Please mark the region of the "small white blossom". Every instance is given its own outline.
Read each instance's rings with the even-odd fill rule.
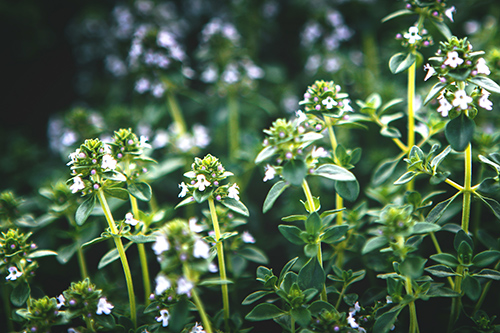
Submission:
[[[206,331],[204,330],[202,325],[197,323],[197,321],[191,330],[190,333],[206,333]]]
[[[139,144],[141,148],[147,148],[151,149],[152,148],[151,144],[148,143],[147,140],[148,142],[148,137],[144,136],[140,136],[140,144]]]
[[[193,283],[184,277],[180,277],[177,282],[177,286],[176,293],[179,295],[183,294],[187,294],[189,295],[192,288],[194,287]]]
[[[148,79],[144,78],[140,78],[140,79],[136,81],[134,90],[141,94],[142,94],[149,90],[150,88],[150,82]]]
[[[218,268],[216,264],[214,262],[210,262],[209,266],[208,267],[209,272],[214,273],[218,272]]]
[[[203,231],[204,229],[205,228],[201,225],[197,224],[197,218],[193,217],[194,218],[190,218],[189,221],[188,220],[190,230],[195,233],[199,233]]]
[[[205,148],[207,147],[211,140],[208,130],[205,126],[199,124],[195,124],[192,128],[193,135],[194,141],[194,145],[200,148]]]
[[[179,197],[185,197],[188,192],[188,188],[186,184],[183,181],[180,185],[179,183],[179,189],[180,187],[181,191],[178,196]]]
[[[424,70],[428,71],[427,72],[426,77],[425,75],[424,81],[426,81],[436,73],[435,69],[429,64],[427,64],[424,66]]]
[[[454,22],[453,17],[453,13],[457,12],[456,11],[456,10],[455,6],[451,6],[451,7],[445,10],[445,16],[446,16],[451,20],[449,21]]]
[[[68,328],[67,333],[79,333],[81,332],[73,328]]]
[[[152,248],[156,255],[159,255],[164,252],[169,250],[170,248],[170,244],[164,235],[160,235],[156,237],[156,240],[152,247]]]
[[[134,219],[134,218],[133,214],[129,212],[125,216],[125,223],[129,224],[133,226],[136,226],[139,222],[138,220]]]
[[[254,243],[256,242],[254,238],[248,231],[244,231],[241,236],[242,241],[245,243]]]
[[[17,280],[21,275],[22,277],[22,272],[19,272],[17,268],[18,267],[12,266],[8,268],[9,274],[6,278],[6,280],[10,280],[12,281]]]
[[[101,168],[105,170],[115,170],[116,168],[117,162],[111,155],[107,154],[105,154],[102,159],[102,161]]]
[[[158,274],[155,280],[156,284],[155,293],[156,295],[160,295],[163,294],[164,291],[168,290],[171,286],[171,282],[162,274]]]
[[[274,178],[276,174],[276,170],[271,165],[267,164],[265,167],[265,176],[263,179],[264,183],[265,182]]]
[[[444,62],[444,65],[447,65],[453,68],[455,68],[460,65],[465,61],[459,57],[457,52],[456,51],[452,51],[447,53],[447,58]]]
[[[353,108],[350,105],[350,101],[351,103],[350,99],[346,99],[342,101],[343,105],[342,111],[347,112],[354,112]]]
[[[322,100],[322,104],[328,109],[332,109],[333,107],[338,105],[338,102],[334,100],[331,96],[328,96],[326,99]]]
[[[300,124],[308,119],[307,115],[301,110],[297,110],[295,113],[295,114],[297,118],[297,123]]]
[[[441,94],[438,98],[440,105],[437,110],[444,117],[448,116],[449,111],[454,107],[451,105],[443,94]]]
[[[479,58],[481,59],[478,59],[476,67],[478,73],[480,74],[489,75],[491,72],[489,68],[486,64],[486,62],[484,58]]]
[[[417,40],[419,40],[423,38],[418,34],[419,30],[417,27],[413,26],[411,27],[410,27],[408,32],[404,34],[404,38],[408,39],[408,41],[410,44],[414,44]]]
[[[153,85],[152,85],[151,89],[151,93],[152,93],[154,97],[158,98],[162,97],[165,91],[165,88],[163,84],[159,82]]]
[[[107,302],[106,298],[105,297],[101,297],[98,302],[96,314],[99,315],[103,314],[109,315],[114,307],[111,303]]]
[[[160,316],[156,317],[157,322],[161,322],[163,327],[167,327],[169,322],[170,315],[168,311],[169,310],[163,309],[161,310],[160,311]]]
[[[68,157],[70,158],[70,160],[67,164],[67,166],[69,166],[73,164],[78,161],[78,155],[80,154],[80,150],[79,148],[74,152],[70,153]]]
[[[229,187],[228,190],[228,197],[237,200],[241,199],[239,197],[239,188],[237,184],[236,183]]]
[[[193,256],[196,258],[201,258],[208,259],[210,256],[210,247],[203,239],[199,238],[195,241],[193,249]]]
[[[483,89],[482,91],[482,95],[479,100],[478,102],[480,107],[485,109],[488,110],[492,110],[493,103],[488,99],[488,98],[490,94],[489,92]]]
[[[65,301],[66,301],[64,296],[65,295],[61,294],[57,297],[58,302],[57,305],[57,309],[59,309],[63,306],[65,306]]]
[[[452,103],[454,107],[458,107],[463,110],[465,110],[468,108],[468,104],[472,102],[473,101],[472,97],[468,96],[465,90],[458,90],[455,94],[455,98],[452,102]]]
[[[311,156],[316,159],[317,158],[327,157],[328,156],[328,152],[322,147],[317,147],[319,148],[313,147],[312,151],[311,152]]]
[[[200,174],[196,176],[197,180],[197,181],[194,185],[194,187],[198,188],[199,191],[204,191],[206,187],[211,185],[212,184],[208,181],[206,179],[205,175],[201,174]]]
[[[70,186],[72,193],[76,193],[79,191],[83,190],[85,187],[85,185],[81,177],[77,176],[73,178],[73,185]]]

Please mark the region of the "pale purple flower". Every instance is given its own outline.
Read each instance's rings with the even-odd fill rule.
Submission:
[[[426,77],[425,75],[424,81],[426,81],[436,73],[435,69],[429,64],[427,64],[424,66],[424,70],[428,71],[427,72]]]
[[[468,104],[472,102],[473,101],[472,97],[468,96],[465,90],[458,90],[455,94],[455,98],[452,102],[452,103],[454,107],[458,107],[463,110],[465,110],[468,108]]]
[[[156,255],[159,255],[164,252],[169,250],[170,248],[170,244],[166,238],[166,237],[162,235],[158,235],[156,238],[156,240],[152,247],[152,248]]]
[[[206,331],[204,330],[202,325],[197,323],[197,321],[191,330],[190,333],[206,333]]]
[[[60,294],[57,298],[58,302],[57,305],[57,309],[59,309],[63,306],[65,306],[65,302],[66,300],[64,296],[62,295],[64,294]]]
[[[458,53],[455,51],[451,51],[447,53],[447,58],[444,62],[444,65],[447,65],[453,68],[455,68],[463,63],[464,61],[463,59],[459,57]]]
[[[150,82],[148,79],[144,78],[140,78],[140,79],[136,81],[134,90],[135,89],[138,93],[142,94],[149,90],[150,88]]]
[[[265,176],[263,179],[264,183],[265,182],[274,178],[276,174],[276,169],[269,164],[268,163],[265,167]]]
[[[179,183],[179,189],[180,187],[181,191],[178,196],[179,197],[185,197],[188,192],[188,188],[186,184],[183,181],[180,185]]]
[[[158,274],[155,280],[156,284],[155,293],[156,295],[160,295],[164,293],[163,292],[171,288],[171,283],[169,279],[165,276],[162,274]]]
[[[228,190],[228,197],[237,200],[241,199],[239,197],[239,188],[237,184],[236,183],[229,187]]]
[[[99,315],[103,314],[109,315],[114,307],[111,303],[107,302],[106,298],[105,297],[101,297],[98,302],[96,314]]]
[[[163,327],[167,327],[169,322],[170,315],[167,309],[163,309],[161,310],[160,311],[160,316],[156,317],[157,322],[161,322]]]
[[[448,101],[444,95],[442,93],[438,98],[438,100],[440,105],[437,110],[439,112],[440,112],[443,117],[447,117],[449,112],[453,107]]]
[[[481,59],[478,59],[476,67],[477,73],[482,74],[489,75],[491,72],[489,68],[486,64],[486,62],[484,58],[479,58]]]
[[[184,277],[180,277],[177,282],[177,286],[176,293],[179,295],[183,294],[187,294],[189,295],[192,288],[194,287],[193,283]]]
[[[72,193],[76,193],[79,191],[83,190],[85,187],[85,185],[81,177],[77,176],[73,178],[73,185],[70,186]]]
[[[482,95],[479,100],[478,102],[480,107],[485,109],[488,110],[492,110],[493,103],[488,99],[488,98],[490,94],[489,92],[483,89],[482,91]]]
[[[6,280],[8,280],[13,281],[18,279],[23,273],[18,271],[17,267],[16,266],[12,266],[8,268],[9,274],[6,278]]]
[[[117,162],[111,155],[107,154],[105,154],[102,159],[102,161],[101,168],[105,170],[115,170],[116,168]]]
[[[313,147],[312,152],[311,150],[311,155],[313,158],[317,158],[326,157],[328,156],[328,152],[322,147],[317,147],[319,148]]]
[[[446,16],[451,20],[449,21],[454,22],[453,17],[453,13],[457,12],[456,11],[456,10],[455,6],[451,6],[451,7],[445,10],[445,16]]]
[[[242,241],[245,243],[255,243],[255,239],[254,238],[248,231],[244,231],[241,236]]]
[[[331,96],[328,96],[326,99],[322,100],[322,104],[328,109],[332,109],[333,107],[338,105],[338,101],[337,103]]]
[[[193,256],[196,258],[201,258],[208,259],[210,256],[210,247],[203,239],[199,238],[195,241],[193,249]]]
[[[404,34],[404,38],[408,39],[409,44],[413,44],[418,40],[422,39],[422,37],[417,33],[419,33],[419,29],[417,27],[413,26],[411,27],[410,27],[408,32]]]

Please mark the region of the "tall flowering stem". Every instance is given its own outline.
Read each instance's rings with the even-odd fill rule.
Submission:
[[[408,128],[407,147],[413,147],[415,143],[415,118],[414,109],[415,87],[415,81],[416,65],[415,61],[408,70],[408,90],[407,94],[408,102]],[[407,183],[407,190],[412,191],[414,187],[414,183],[412,179],[411,181]],[[411,52],[415,52],[414,50]]]
[[[122,265],[126,281],[127,289],[129,297],[129,302],[131,319],[135,327],[137,323],[136,305],[135,296],[132,279],[131,272],[125,252],[121,239],[117,236],[118,232],[117,228],[105,196],[103,190],[99,189],[97,192],[97,196],[105,215],[105,217],[113,237]]]
[[[167,90],[166,95],[167,99],[167,103],[169,107],[170,113],[174,122],[177,126],[177,129],[180,135],[184,134],[186,131],[186,125],[181,109],[173,92],[169,90]]]

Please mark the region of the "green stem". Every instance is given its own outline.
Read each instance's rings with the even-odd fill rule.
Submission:
[[[215,234],[216,246],[219,267],[220,277],[223,282],[221,286],[223,299],[223,310],[225,326],[227,332],[229,332],[229,313],[230,315],[229,306],[229,296],[227,283],[224,283],[227,279],[224,256],[223,244],[221,240],[220,241],[221,235],[219,225],[214,202],[211,196],[208,200],[211,217]]]
[[[340,303],[343,298],[346,288],[346,284],[344,282],[344,284],[337,300],[335,307],[337,309],[339,309]]]
[[[292,315],[290,315],[291,321],[291,333],[295,333],[295,320]]]
[[[239,120],[239,110],[238,101],[236,97],[236,92],[230,91],[228,94],[228,133],[229,151],[229,155],[233,160],[237,157],[240,146]]]
[[[453,326],[458,319],[460,313],[461,305],[461,296],[457,297],[454,297],[452,300],[450,319],[449,323],[448,332],[452,332],[452,330]],[[463,266],[459,265],[456,272],[460,275],[455,277],[455,282],[454,291],[461,293],[461,286],[463,271]]]
[[[463,200],[462,221],[461,228],[468,234],[470,216],[471,200],[471,193],[472,165],[472,153],[471,144],[469,143],[464,153],[465,161],[464,180],[463,193],[464,197]]]
[[[118,237],[118,231],[102,188],[97,191],[98,198],[105,215],[105,217],[113,237],[122,265],[126,281],[127,288],[129,299],[130,311],[131,319],[135,328],[137,326],[136,311],[135,295],[133,287],[132,278],[130,269],[123,245],[120,237]]]
[[[431,238],[436,250],[437,254],[441,254],[442,252],[442,251],[435,235],[434,232],[431,232],[430,234]],[[450,277],[448,277],[448,280],[451,288],[453,289],[454,287],[454,283],[452,278]]]
[[[473,313],[476,313],[481,307],[488,293],[491,286],[491,284],[493,281],[494,280],[489,280],[485,285],[483,289],[480,297],[476,304],[475,304]],[[498,270],[500,266],[500,260],[495,266],[494,270]]]
[[[171,90],[167,90],[166,94],[167,98],[167,102],[169,107],[170,113],[174,122],[177,126],[180,135],[184,134],[186,131],[186,124],[183,117],[180,107],[176,99],[174,94]]]
[[[82,279],[82,280],[89,276],[88,273],[86,262],[81,246],[78,246],[77,251],[77,257],[81,275]],[[77,225],[73,214],[67,214],[66,216],[70,224],[75,227],[76,230],[79,236],[79,234],[80,226]],[[75,239],[76,242],[79,243],[79,239]]]
[[[199,313],[203,324],[203,329],[208,333],[212,333],[212,329],[211,324],[205,311],[201,300],[197,292],[195,287],[191,291],[194,301]]]
[[[409,333],[419,333],[418,321],[417,316],[416,310],[416,306],[414,301],[409,302],[410,316],[410,322]],[[408,276],[405,279],[405,286],[407,294],[408,294],[413,297],[413,292],[411,280]]]
[[[334,161],[336,164],[340,165],[340,164],[335,154],[335,151],[338,145],[333,127],[331,120],[329,117],[325,117],[325,122],[328,129],[328,131],[333,153]],[[342,197],[336,193],[336,209],[340,209],[344,206]],[[339,212],[336,217],[337,224],[340,225],[343,223],[343,216],[342,212]]]
[[[414,109],[415,87],[416,61],[414,62],[408,70],[408,90],[407,94],[408,104],[408,131],[407,146],[409,150],[414,146],[415,142],[415,120]],[[414,183],[412,179],[406,186],[408,191],[412,191],[414,187]],[[415,50],[412,51],[414,54]]]

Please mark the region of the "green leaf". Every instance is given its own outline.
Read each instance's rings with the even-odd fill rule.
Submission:
[[[286,312],[278,308],[276,305],[268,303],[261,303],[251,310],[244,318],[250,321],[257,321],[268,320],[276,318],[281,316],[285,314]]]
[[[401,272],[404,276],[410,277],[412,279],[416,279],[422,276],[424,269],[425,264],[427,261],[427,259],[415,256],[409,256],[405,258],[405,260],[400,264],[399,268]]]
[[[283,217],[281,220],[285,222],[303,221],[305,221],[307,218],[307,216],[303,215],[289,215],[291,216]]]
[[[434,157],[430,163],[430,167],[435,171],[439,165],[444,159],[451,151],[451,146],[447,146],[441,153]]]
[[[195,198],[192,196],[190,196],[184,199],[179,203],[175,206],[175,209],[195,202]]]
[[[285,180],[291,184],[295,186],[301,186],[305,177],[306,177],[308,171],[307,166],[304,161],[300,160],[291,160],[284,165],[282,171],[282,175]]]
[[[435,254],[430,256],[430,259],[450,267],[456,267],[460,264],[456,257],[450,254],[446,253],[438,253],[440,254]]]
[[[452,197],[448,199],[437,204],[428,214],[425,219],[425,222],[431,223],[435,223],[441,218],[445,211],[450,205],[453,201],[457,196],[458,196],[459,192]]]
[[[409,171],[405,173],[393,183],[396,185],[402,185],[407,183],[411,181],[418,173],[413,171]]]
[[[403,308],[405,306],[395,306],[395,307],[381,315],[381,316],[377,318],[373,327],[373,332],[382,333],[386,333],[390,331],[394,325],[395,322],[399,314]]]
[[[332,312],[335,312],[336,310],[334,307],[334,306],[327,302],[319,300],[318,300],[316,301],[315,301],[309,306],[309,310],[313,315],[317,315],[323,311],[324,310]]]
[[[389,61],[389,67],[391,71],[393,74],[397,74],[406,70],[413,64],[414,64],[416,60],[416,56],[415,53],[411,52],[407,54],[403,53],[398,53],[392,56]]]
[[[448,85],[447,83],[439,82],[433,86],[426,97],[424,101],[424,105],[425,105],[431,101],[433,99]]]
[[[382,247],[386,245],[388,242],[387,238],[384,236],[379,236],[368,239],[364,245],[362,250],[362,254],[365,254]]]
[[[227,198],[223,198],[220,202],[226,207],[234,212],[235,212],[244,216],[249,216],[249,212],[246,206],[240,201],[233,198],[225,197]]]
[[[318,253],[318,248],[319,244],[315,243],[309,243],[304,246],[304,254],[309,258],[316,257]]]
[[[475,127],[475,122],[463,114],[451,120],[446,124],[445,131],[445,135],[447,140],[452,148],[457,151],[464,151],[467,147],[471,141],[474,133]]]
[[[312,235],[316,235],[322,227],[322,221],[318,213],[316,212],[312,212],[308,217],[305,222],[305,226],[307,233],[311,234]]]
[[[123,237],[135,243],[146,243],[153,242],[156,240],[156,236],[151,235],[147,235],[140,234],[136,235],[124,235]]]
[[[149,184],[145,182],[140,182],[130,181],[128,182],[127,183],[127,188],[130,194],[139,200],[144,201],[150,201],[152,196],[152,192],[151,188]]]
[[[394,12],[384,17],[381,21],[383,23],[395,18],[398,17],[405,15],[414,15],[415,13],[416,12],[407,9],[403,9]]]
[[[335,190],[339,196],[346,200],[350,202],[352,202],[356,200],[359,194],[360,190],[359,184],[357,180],[353,180],[355,181],[335,181],[334,185],[335,189]]]
[[[487,77],[480,76],[476,76],[469,79],[467,80],[470,82],[476,84],[476,85],[489,91],[495,93],[500,94],[500,86],[494,81]]]
[[[323,164],[313,171],[313,175],[321,176],[330,179],[338,181],[355,181],[356,179],[352,173],[346,169],[336,165],[332,164]]]
[[[253,303],[264,297],[273,293],[272,291],[256,291],[247,296],[242,302],[242,305],[248,305]]]
[[[310,312],[307,308],[301,307],[292,308],[290,314],[292,317],[300,326],[305,327],[308,325],[311,320],[312,317]]]
[[[98,269],[101,269],[119,258],[119,253],[117,249],[116,248],[112,248],[114,249],[109,250],[101,259],[98,264]],[[125,250],[127,250],[129,246],[133,243],[127,243],[129,244],[125,245]]]
[[[347,232],[350,226],[346,225],[336,225],[326,229],[320,238],[321,241],[328,244],[331,244],[341,239]]]
[[[274,146],[268,146],[264,148],[263,148],[258,154],[255,160],[255,163],[258,164],[267,159],[271,157],[275,154],[276,154],[277,148]]]
[[[490,269],[484,269],[479,272],[473,275],[476,277],[486,278],[494,280],[500,280],[500,272]]]
[[[462,289],[469,298],[474,301],[478,300],[478,299],[481,294],[481,287],[480,282],[476,278],[469,275],[467,275],[462,281],[462,286],[461,284]]]
[[[433,19],[429,20],[431,21],[442,35],[448,40],[449,40],[452,38],[452,34],[450,30],[446,24],[442,21],[441,21]]]
[[[491,210],[498,219],[500,219],[500,204],[495,200],[494,199],[478,195],[478,196]]]
[[[499,260],[500,258],[500,251],[492,250],[488,250],[481,252],[474,256],[472,261],[473,265],[477,266],[478,267],[485,267]]]
[[[456,276],[460,275],[458,274],[451,268],[445,265],[436,265],[425,268],[425,270],[435,276],[440,277],[448,277]]]
[[[299,271],[298,276],[298,283],[301,290],[305,290],[310,288],[314,288],[320,291],[322,290],[326,280],[325,273],[318,260],[316,257],[312,257]]]
[[[85,222],[92,212],[95,206],[96,202],[96,196],[92,195],[87,199],[80,205],[76,211],[75,216],[75,220],[77,224],[77,225],[81,226]]]
[[[247,246],[239,248],[235,253],[239,255],[247,260],[261,264],[266,264],[268,263],[268,259],[266,255],[262,250],[258,248],[253,246],[247,245]]]
[[[213,193],[213,189],[207,189],[203,191],[198,191],[200,190],[196,189],[193,192],[193,197],[197,203],[201,203],[207,200]]]
[[[304,240],[299,236],[302,232],[302,230],[301,229],[295,226],[285,225],[279,225],[278,228],[281,233],[287,240],[296,245],[303,245],[305,244]]]
[[[31,292],[31,290],[29,284],[24,281],[22,281],[22,282],[16,285],[13,289],[10,295],[10,299],[12,303],[15,307],[22,307],[29,297]]]
[[[438,225],[433,223],[423,222],[417,222],[413,227],[412,234],[425,234],[427,233],[439,231],[442,227]]]
[[[80,245],[77,243],[74,243],[61,247],[57,250],[57,260],[62,264],[66,264],[76,252],[78,248]]]
[[[383,162],[378,166],[373,174],[372,178],[372,182],[374,186],[379,186],[392,176],[396,167],[400,160],[401,159],[397,159],[395,160],[391,159]]]
[[[209,278],[205,279],[198,284],[200,286],[213,286],[226,285],[233,284],[234,282],[230,280],[224,279],[226,280],[223,280],[217,277],[213,278]]]
[[[320,214],[320,217],[323,218],[331,215],[336,214],[340,212],[345,210],[346,209],[344,206],[343,208],[330,210],[325,211]]]
[[[280,180],[272,186],[265,199],[263,206],[263,213],[266,213],[273,205],[276,200],[284,191],[289,185],[288,183],[282,180]]]
[[[278,286],[282,284],[281,283],[283,280],[285,276],[291,269],[298,259],[298,257],[294,257],[296,258],[291,259],[283,268],[280,273],[280,275],[278,281]]]

